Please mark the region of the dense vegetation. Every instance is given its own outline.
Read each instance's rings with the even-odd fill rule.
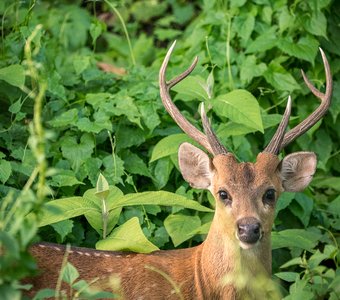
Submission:
[[[334,84],[333,101],[328,115],[308,132],[285,149],[286,153],[303,150],[316,152],[318,159],[317,173],[310,187],[303,193],[286,193],[279,199],[273,233],[273,274],[285,299],[340,299],[339,241],[340,219],[340,80],[340,2],[328,0],[293,1],[247,0],[85,1],[17,1],[3,0],[0,4],[1,23],[0,70],[0,254],[0,294],[3,299],[20,299],[19,281],[36,267],[26,251],[28,245],[37,239],[103,249],[127,249],[141,252],[194,246],[202,241],[211,221],[214,201],[207,192],[190,188],[178,172],[177,149],[179,144],[188,140],[162,107],[158,86],[158,70],[169,44],[177,38],[177,44],[168,72],[169,78],[188,67],[195,55],[199,57],[198,66],[192,75],[174,89],[173,96],[178,107],[197,127],[201,127],[198,113],[199,103],[204,102],[219,137],[241,161],[253,161],[271,137],[279,122],[289,93],[293,100],[292,126],[302,120],[318,105],[318,101],[303,84],[300,69],[304,69],[317,88],[324,89],[325,76],[318,47],[322,47],[331,63]],[[77,288],[77,272],[68,264],[68,276],[63,277]]]

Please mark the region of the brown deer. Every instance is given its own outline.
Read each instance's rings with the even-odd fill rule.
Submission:
[[[304,81],[313,94],[322,101],[320,106],[308,117],[298,125],[285,133],[291,110],[291,102],[289,97],[285,112],[276,132],[266,148],[258,155],[255,163],[240,162],[220,143],[212,129],[202,105],[201,114],[204,134],[188,122],[173,103],[170,96],[170,89],[193,71],[197,62],[197,58],[185,72],[168,82],[165,78],[166,70],[175,42],[169,50],[162,64],[159,75],[160,95],[166,109],[182,130],[195,140],[214,157],[211,158],[203,151],[188,143],[182,144],[179,149],[179,166],[184,179],[195,188],[208,189],[214,197],[216,202],[215,214],[207,238],[201,245],[187,249],[159,251],[149,254],[142,254],[102,251],[73,247],[68,251],[68,259],[78,270],[82,279],[89,281],[97,279],[96,284],[99,288],[118,293],[123,299],[247,299],[268,299],[271,291],[266,291],[271,272],[271,231],[274,219],[275,205],[280,194],[285,191],[297,192],[302,190],[310,183],[316,168],[316,154],[309,152],[299,152],[293,153],[280,160],[277,155],[287,145],[309,129],[324,116],[330,105],[332,89],[332,80],[329,64],[322,50],[320,49],[326,73],[326,92],[322,93],[314,87],[302,71]],[[37,261],[40,276],[29,279],[33,286],[31,295],[41,288],[55,288],[66,247],[60,245],[40,243],[32,246],[30,251]],[[119,278],[119,287],[112,285],[112,278]]]

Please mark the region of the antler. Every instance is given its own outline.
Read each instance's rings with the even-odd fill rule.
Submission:
[[[331,103],[332,90],[332,86],[333,86],[330,68],[328,61],[322,49],[319,48],[322,56],[326,77],[326,89],[325,93],[323,93],[314,87],[310,80],[307,77],[303,70],[301,71],[304,81],[307,86],[316,97],[320,99],[321,103],[317,109],[304,120],[286,133],[285,135],[284,132],[288,124],[288,120],[290,115],[290,96],[289,98],[286,110],[281,122],[277,130],[272,139],[264,151],[272,153],[276,155],[286,146],[294,140],[303,134],[319,121],[327,112]]]
[[[168,82],[166,82],[165,75],[169,60],[175,46],[176,40],[171,46],[168,51],[160,69],[159,76],[160,95],[164,106],[170,115],[183,131],[189,136],[196,141],[202,146],[209,152],[214,155],[220,154],[224,154],[228,152],[226,148],[219,142],[210,125],[208,121],[203,107],[201,114],[205,135],[195,127],[183,116],[175,105],[172,101],[169,91],[174,86],[188,76],[194,69],[197,63],[198,59],[196,56],[190,67],[181,74],[176,77]]]

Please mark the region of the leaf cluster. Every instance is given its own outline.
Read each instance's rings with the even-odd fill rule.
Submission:
[[[338,264],[339,260],[340,178],[340,88],[339,2],[330,0],[294,1],[245,0],[161,1],[6,1],[1,2],[0,89],[1,114],[0,123],[0,252],[7,249],[1,257],[0,292],[12,299],[18,297],[17,282],[34,266],[24,250],[37,233],[45,240],[113,250],[121,249],[147,252],[160,248],[188,247],[202,242],[211,222],[214,201],[208,193],[191,189],[178,172],[177,149],[182,142],[189,141],[162,107],[157,80],[159,67],[169,45],[174,39],[179,39],[167,72],[168,80],[186,69],[195,55],[199,57],[198,66],[191,76],[173,88],[172,95],[179,109],[196,127],[200,128],[199,107],[203,101],[218,137],[241,161],[254,161],[256,154],[263,150],[279,123],[289,94],[294,98],[290,127],[294,126],[315,109],[318,103],[303,83],[300,73],[301,67],[318,89],[324,89],[325,76],[318,47],[323,47],[330,62],[334,81],[333,101],[328,115],[307,133],[284,150],[288,153],[295,151],[314,151],[318,157],[317,172],[310,188],[303,193],[283,195],[278,202],[273,235],[273,273],[281,280],[282,294],[288,299],[337,299],[340,295]]]

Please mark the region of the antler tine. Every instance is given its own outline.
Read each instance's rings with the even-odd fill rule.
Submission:
[[[204,131],[212,148],[214,155],[223,154],[227,154],[228,150],[221,144],[212,128],[210,123],[207,117],[204,106],[204,102],[201,105],[201,117]]]
[[[190,67],[185,71],[173,79],[166,83],[165,75],[169,60],[175,46],[176,40],[171,46],[168,51],[165,57],[159,72],[159,77],[160,95],[164,106],[170,115],[183,131],[189,136],[196,141],[202,146],[210,153],[214,154],[213,150],[211,146],[207,137],[200,131],[189,122],[187,120],[180,112],[172,101],[169,91],[174,86],[179,82],[188,76],[194,69],[198,60],[196,57]]]
[[[264,151],[276,155],[280,152],[281,148],[282,141],[284,137],[284,134],[288,124],[291,112],[291,98],[289,95],[286,107],[285,112],[279,125],[276,132],[267,146]]]
[[[325,115],[328,110],[331,103],[332,90],[333,86],[330,67],[326,56],[321,48],[319,48],[321,53],[325,71],[326,79],[326,89],[325,93],[323,93],[314,87],[310,80],[307,77],[303,70],[301,70],[305,83],[314,95],[321,100],[321,103],[317,109],[304,120],[286,133],[284,137],[281,145],[280,150],[282,149],[298,137],[304,133],[314,125]]]

